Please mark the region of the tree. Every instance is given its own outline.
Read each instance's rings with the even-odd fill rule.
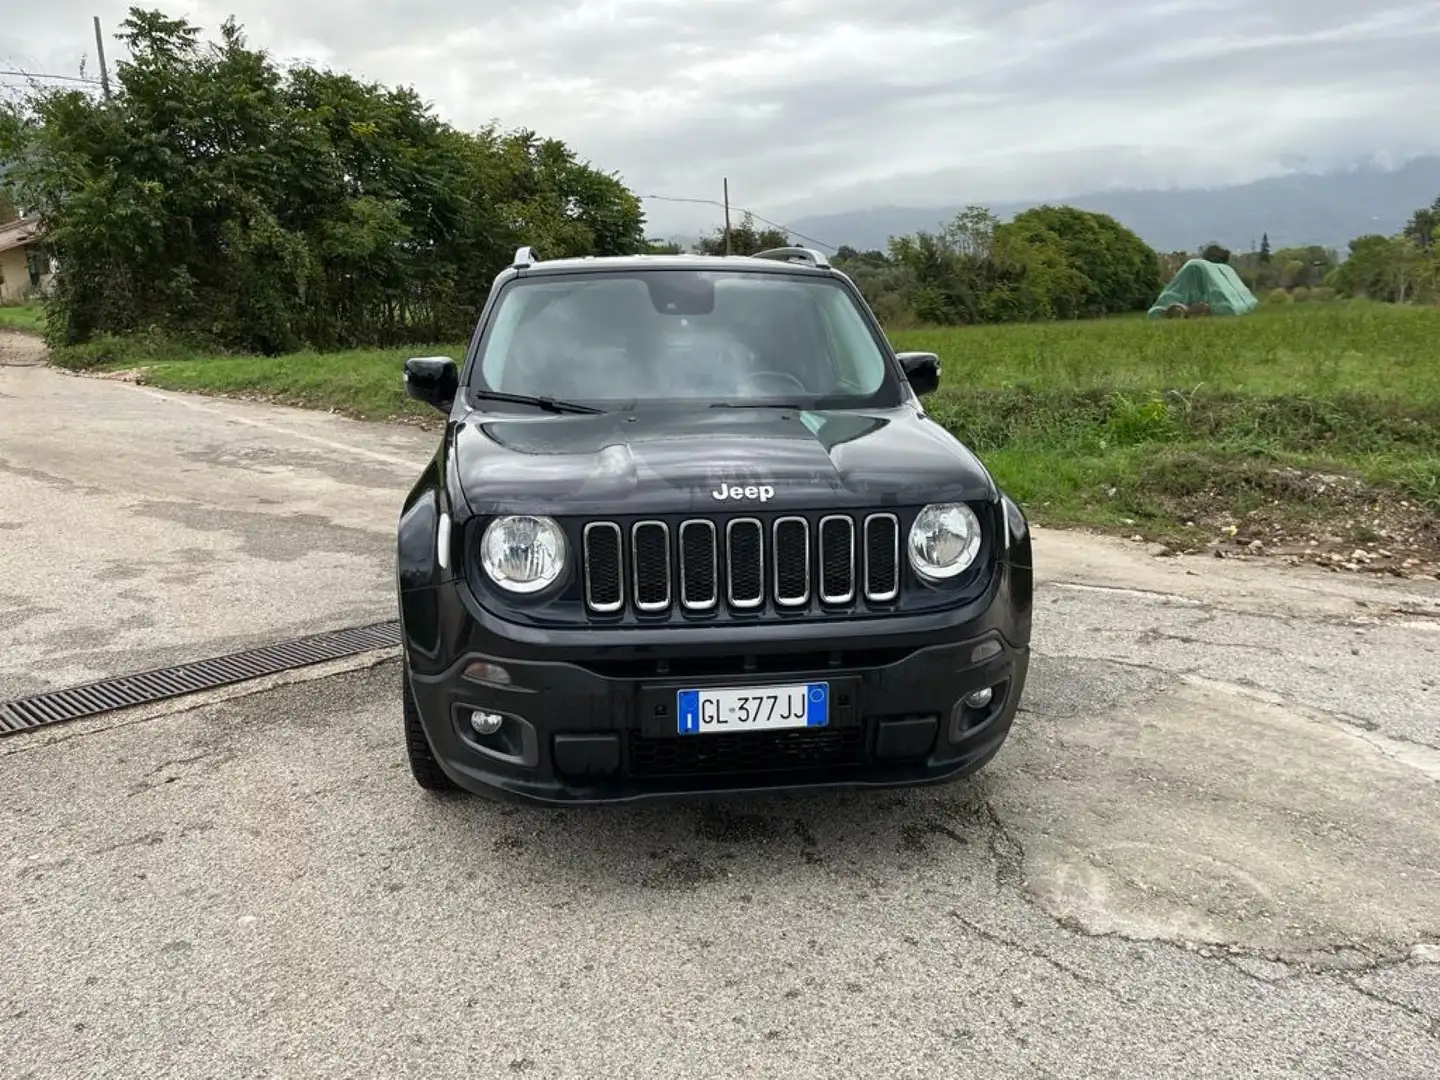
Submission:
[[[1267,232],[1263,233],[1259,253],[1259,263],[1262,265],[1268,265],[1271,261],[1271,247]]]
[[[1434,260],[1427,258],[1426,250],[1410,237],[1403,235],[1392,239],[1387,269],[1387,282],[1391,296],[1396,303],[1404,303],[1417,298],[1417,294],[1428,291],[1433,282]]]
[[[1440,236],[1440,195],[1429,206],[1416,210],[1405,227],[1403,235],[1409,239],[1425,252],[1431,252]]]
[[[999,220],[985,208],[971,205],[936,233],[921,231],[910,237],[891,238],[889,258],[905,270],[911,308],[921,320],[931,323],[974,323],[996,321],[990,303],[999,286],[1000,269],[993,257]]]
[[[774,228],[757,229],[753,214],[745,212],[738,226],[732,225],[730,233],[730,253],[736,255],[752,255],[764,250],[791,246],[789,235],[782,230]],[[719,228],[709,236],[700,238],[696,246],[697,253],[710,255],[724,255],[726,248],[724,228]]]
[[[878,250],[860,251],[847,245],[842,245],[831,259],[833,265],[846,267],[848,269],[858,269],[862,268],[879,269],[893,265],[887,253]]]
[[[118,35],[129,56],[116,64],[112,101],[65,88],[35,91],[15,118],[0,121],[0,168],[17,203],[38,210],[59,266],[48,320],[52,336],[68,341],[147,328],[252,352],[464,337],[493,278],[520,244],[533,244],[546,256],[631,253],[645,246],[640,201],[616,178],[578,160],[563,143],[524,131],[458,131],[437,118],[415,93],[304,66],[280,68],[263,52],[249,47],[238,24],[228,19],[215,42],[203,42],[199,28],[159,12],[132,8]]]
[[[1037,207],[1003,224],[985,207],[970,206],[940,230],[891,239],[887,272],[868,277],[861,289],[871,289],[882,279],[887,287],[902,290],[904,310],[929,323],[975,323],[1082,317],[1147,308],[1160,288],[1161,263],[1155,252],[1111,217],[1064,206]]]
[[[1203,247],[1200,253],[1201,258],[1212,263],[1223,264],[1229,264],[1232,254],[1230,250],[1215,242],[1211,242]]]
[[[1066,292],[1073,287],[1077,275],[1085,284],[1074,315],[1084,317],[1148,309],[1162,286],[1159,256],[1139,236],[1110,216],[1066,206],[1041,206],[1016,215],[1013,224],[1022,229],[1033,230],[1038,244],[1058,246],[1073,273],[1064,276]]]
[[[1349,244],[1349,257],[1329,276],[1328,283],[1347,295],[1398,303],[1433,298],[1440,283],[1435,254],[1424,250],[1408,235],[1392,237],[1372,234],[1356,238]]]

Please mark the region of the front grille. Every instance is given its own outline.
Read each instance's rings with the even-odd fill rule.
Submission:
[[[841,768],[862,763],[865,757],[865,727],[806,729],[769,732],[751,732],[713,736],[700,735],[653,738],[631,731],[629,741],[629,769],[631,776],[652,778],[790,772]]]
[[[595,613],[619,613],[628,601],[636,612],[650,616],[668,612],[677,604],[683,612],[696,616],[724,607],[739,614],[764,609],[768,598],[779,611],[803,611],[818,602],[821,608],[847,606],[860,599],[885,605],[898,598],[900,586],[899,520],[895,514],[883,512],[857,518],[846,514],[828,514],[815,521],[800,515],[777,516],[768,524],[756,517],[738,517],[721,523],[702,518],[682,520],[675,528],[661,520],[637,520],[627,531],[614,521],[589,522],[582,531],[585,606]]]

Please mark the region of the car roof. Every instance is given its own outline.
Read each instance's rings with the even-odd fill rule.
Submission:
[[[646,270],[726,271],[752,273],[797,273],[834,277],[838,272],[833,270],[824,256],[818,252],[801,248],[776,249],[754,255],[715,256],[699,254],[643,254],[616,256],[592,256],[542,260],[530,248],[520,248],[511,266],[501,274],[533,275],[618,272]]]

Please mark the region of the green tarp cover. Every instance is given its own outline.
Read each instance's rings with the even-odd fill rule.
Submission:
[[[1196,258],[1188,261],[1179,269],[1149,310],[1150,317],[1162,317],[1167,306],[1177,303],[1188,305],[1206,303],[1215,315],[1236,315],[1248,313],[1256,308],[1259,302],[1239,277],[1231,266]]]

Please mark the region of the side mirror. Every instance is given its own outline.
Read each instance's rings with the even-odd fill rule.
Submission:
[[[937,354],[928,352],[903,352],[897,354],[907,379],[917,395],[926,395],[938,389],[941,371],[941,365]]]
[[[458,372],[455,362],[447,356],[409,358],[404,364],[404,378],[406,394],[410,398],[432,406],[443,412],[448,412],[454,402],[458,389]]]

